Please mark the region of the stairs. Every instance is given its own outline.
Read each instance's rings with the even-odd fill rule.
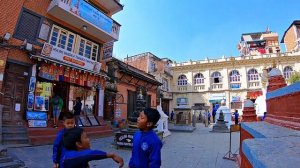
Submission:
[[[3,168],[25,168],[25,166],[24,162],[21,161],[13,158],[7,154],[7,150],[4,146],[0,146],[0,167]]]
[[[27,144],[29,143],[27,133],[27,129],[22,125],[12,125],[4,124],[2,127],[2,136],[3,144],[7,145],[10,144]]]

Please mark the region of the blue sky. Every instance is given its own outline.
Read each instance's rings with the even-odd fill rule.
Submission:
[[[279,40],[281,40],[282,36],[286,30],[294,20],[300,20],[300,0],[122,0],[120,1],[124,6],[124,10],[114,15],[113,18],[122,25],[120,32],[119,41],[114,44],[114,53],[115,57],[123,59],[128,55],[129,56],[145,52],[151,52],[155,55],[161,58],[167,57],[177,62],[182,62],[190,60],[201,60],[207,58],[221,58],[223,55],[228,56],[239,56],[237,45],[240,39],[242,33],[260,32],[265,31],[268,26],[271,31],[279,33]],[[281,49],[285,50],[283,44]]]

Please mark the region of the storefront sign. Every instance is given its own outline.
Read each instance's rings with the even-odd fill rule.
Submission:
[[[114,42],[108,42],[107,44],[106,42],[103,46],[103,55],[104,59],[111,58],[113,53],[113,46]]]
[[[81,68],[98,73],[100,72],[101,64],[102,63],[97,62],[79,55],[58,47],[52,45],[48,43],[44,43],[44,45],[41,54],[42,56],[49,57],[53,59],[61,61],[75,66]]]
[[[233,89],[238,89],[242,86],[241,85],[240,83],[236,83],[234,84],[230,84],[230,88]]]
[[[210,103],[221,102],[222,100],[226,100],[225,93],[212,93],[211,95],[210,93],[209,100]]]
[[[232,101],[230,102],[241,102],[240,97],[238,96],[232,96]]]
[[[28,126],[31,127],[47,127],[47,121],[45,120],[28,120]]]
[[[91,23],[97,27],[101,29],[110,34],[112,33],[112,29],[113,21],[108,17],[94,7],[83,0],[72,0],[71,3],[71,12],[72,12],[77,15]]]
[[[27,120],[47,120],[47,113],[45,112],[38,112],[32,111],[28,111],[27,110],[26,115]]]
[[[118,146],[127,147],[132,147],[133,145],[133,134],[128,133],[124,133],[118,132],[120,133],[116,133],[115,137],[116,141],[116,143]]]

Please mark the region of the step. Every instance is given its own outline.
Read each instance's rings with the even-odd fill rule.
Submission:
[[[20,161],[14,161],[10,162],[0,163],[0,167],[3,168],[21,168],[25,167],[25,166],[24,162]]]
[[[27,137],[7,137],[3,136],[3,144],[28,144],[28,142],[29,142]]]
[[[9,156],[4,156],[6,157],[0,157],[0,163],[8,162],[12,162],[13,160],[13,158]]]

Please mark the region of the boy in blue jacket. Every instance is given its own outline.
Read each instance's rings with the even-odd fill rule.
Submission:
[[[66,130],[72,128],[74,128],[75,124],[75,119],[73,114],[71,113],[65,113],[63,117],[63,124],[65,128],[59,131],[53,145],[53,157],[52,155],[54,166],[53,164],[53,168],[60,168],[61,160],[64,154],[65,150],[64,146],[63,145],[63,135]]]
[[[137,127],[141,130],[139,131],[138,131],[134,134],[133,143],[132,155],[129,164],[129,168],[159,168],[161,165],[161,152],[162,142],[153,130],[154,127],[160,118],[160,114],[159,113],[156,109],[148,108],[141,112],[140,113],[137,122]]]
[[[102,159],[111,158],[116,162],[119,163],[119,167],[123,167],[124,161],[123,163],[123,159],[119,156],[113,153],[107,153],[103,151],[97,150],[91,150],[90,147],[90,141],[83,129],[79,127],[75,127],[68,130],[64,133],[63,142],[64,140],[64,145],[66,149],[65,154],[62,161],[62,168],[88,168],[88,162],[94,160],[98,160]]]

